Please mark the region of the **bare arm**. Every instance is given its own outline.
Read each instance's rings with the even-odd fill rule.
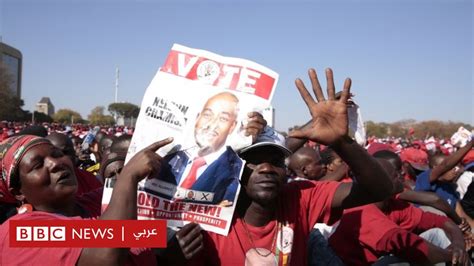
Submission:
[[[445,158],[442,163],[433,168],[430,175],[430,182],[432,182],[436,180],[445,173],[456,166],[463,158],[472,148],[473,147],[474,139],[473,139],[463,147],[454,153]]]
[[[137,217],[137,208],[136,204],[137,194],[137,186],[139,181],[146,177],[159,172],[160,164],[162,159],[159,155],[155,153],[158,148],[170,143],[173,139],[169,138],[155,143],[144,149],[135,155],[127,164],[123,169],[115,184],[110,203],[107,209],[100,218],[103,220],[135,220]],[[82,250],[77,265],[122,265],[129,249],[122,248],[86,248]]]
[[[472,218],[468,215],[465,212],[462,206],[459,201],[456,204],[455,211],[461,218],[466,220],[470,227],[469,229],[470,229],[474,228],[474,222]]]
[[[447,220],[443,225],[443,229],[450,240],[452,244],[448,248],[451,254],[451,261],[453,265],[459,265],[457,264],[463,265],[469,261],[468,254],[466,251],[465,243],[463,234],[456,224],[451,221]]]
[[[428,259],[430,263],[431,264],[435,264],[437,263],[450,261],[452,257],[451,252],[448,251],[450,250],[443,249],[439,247],[434,245],[427,241],[425,241],[428,247]]]
[[[332,145],[332,147],[338,154],[348,165],[355,177],[355,182],[349,183],[342,183],[336,191],[332,204],[332,208],[350,208],[374,202],[382,201],[387,198],[392,194],[393,186],[387,174],[374,158],[369,155],[366,151],[353,140],[346,136],[345,140],[341,140],[337,145]]]
[[[312,97],[301,80],[297,78],[296,85],[311,114],[312,118],[311,124],[303,128],[290,132],[290,137],[304,139],[308,139],[320,143],[331,146],[335,151],[346,163],[355,175],[357,182],[341,184],[336,191],[332,204],[332,208],[348,208],[383,200],[390,196],[393,188],[392,183],[387,174],[379,164],[367,152],[348,136],[347,102],[349,98],[350,92],[351,80],[346,78],[340,100],[335,100],[335,89],[332,70],[326,69],[327,88],[328,100],[325,99],[314,69],[309,69],[309,75],[316,98],[317,102]]]
[[[299,148],[303,147],[306,142],[307,142],[307,139],[301,138],[288,137],[286,140],[286,147],[292,151],[292,152],[296,152]],[[311,120],[301,127],[301,129],[306,129],[311,127],[311,124],[312,120]]]
[[[463,220],[459,216],[444,199],[440,198],[436,193],[430,192],[418,191],[406,190],[399,194],[399,198],[403,200],[411,202],[417,204],[430,206],[439,210],[443,212],[457,224],[461,224]]]

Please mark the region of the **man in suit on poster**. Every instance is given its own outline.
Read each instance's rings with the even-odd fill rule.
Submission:
[[[213,193],[212,202],[202,197],[194,197],[193,193],[186,195],[186,198],[212,204],[219,204],[223,206],[232,206],[239,183],[240,171],[242,167],[242,161],[231,148],[225,145],[228,136],[233,132],[237,125],[238,107],[239,99],[233,94],[229,92],[222,92],[211,97],[207,100],[197,118],[194,129],[194,137],[196,144],[193,148],[170,153],[164,159],[169,163],[163,166],[159,175],[159,179],[185,189]],[[254,140],[256,135],[265,127],[266,122],[259,113],[253,112],[249,115],[249,122],[245,129],[247,135],[252,135]]]

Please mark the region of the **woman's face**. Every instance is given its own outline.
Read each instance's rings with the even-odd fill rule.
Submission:
[[[19,192],[24,196],[27,202],[31,204],[37,209],[53,209],[69,203],[74,197],[77,190],[77,181],[71,160],[59,149],[48,143],[44,143],[33,147],[24,155],[19,165],[19,173],[21,185]]]

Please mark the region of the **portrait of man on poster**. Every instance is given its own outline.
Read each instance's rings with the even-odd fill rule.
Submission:
[[[193,198],[193,191],[209,192],[213,193],[212,201],[203,203],[218,204],[222,206],[232,206],[238,188],[240,173],[242,166],[242,161],[232,149],[232,148],[226,145],[227,138],[234,131],[238,124],[237,120],[239,111],[239,99],[233,94],[229,92],[222,92],[209,97],[197,117],[194,127],[194,136],[195,146],[186,150],[172,151],[164,157],[167,163],[161,170],[158,179],[175,185],[179,188],[190,190],[185,198]],[[202,200],[198,197],[192,200],[198,201]]]

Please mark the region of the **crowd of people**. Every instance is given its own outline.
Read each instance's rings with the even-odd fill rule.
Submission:
[[[314,98],[300,79],[296,79],[296,86],[312,117],[308,123],[290,132],[284,142],[259,138],[260,134],[269,128],[262,116],[255,113],[246,128],[248,134],[252,136],[253,144],[238,151],[238,156],[246,161],[240,181],[241,188],[231,226],[227,236],[205,231],[197,223],[189,223],[176,232],[171,231],[167,247],[162,249],[86,248],[14,248],[9,245],[9,220],[80,220],[84,219],[137,220],[137,185],[142,179],[158,174],[167,162],[155,152],[172,142],[173,136],[156,142],[137,153],[125,164],[125,159],[134,129],[130,127],[103,127],[51,124],[34,125],[3,122],[0,126],[0,159],[1,171],[0,192],[0,265],[97,265],[375,265],[387,265],[395,263],[471,265],[474,220],[474,138],[468,139],[462,143],[433,139],[419,140],[383,139],[369,138],[365,146],[361,146],[349,136],[347,108],[350,97],[351,79],[346,79],[341,93],[336,97],[332,70],[326,69],[327,93],[325,97],[314,69],[309,74]],[[112,197],[106,210],[101,212],[101,200],[104,183],[115,181]]]

